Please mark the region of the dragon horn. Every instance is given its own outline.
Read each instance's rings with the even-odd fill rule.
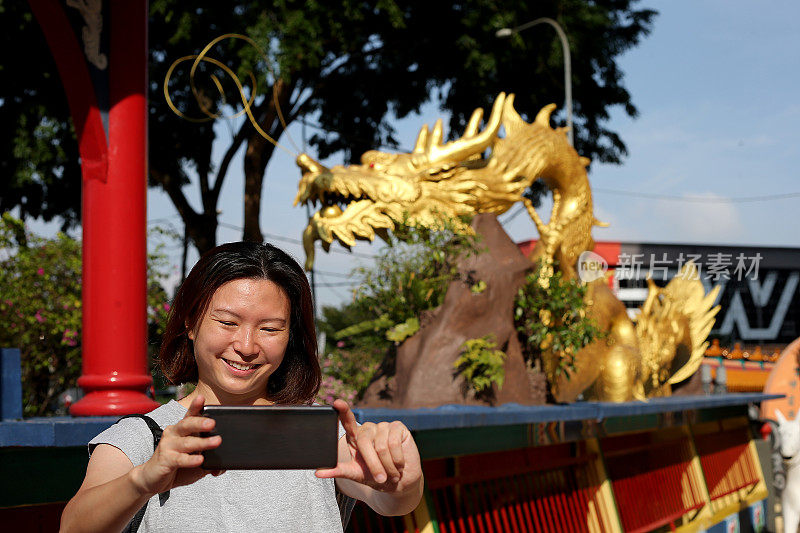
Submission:
[[[478,107],[473,113],[470,119],[462,137],[465,139],[470,138],[476,135],[478,131],[480,122],[483,116],[483,109]]]
[[[420,130],[414,148],[413,153],[424,153],[428,144],[427,141],[429,133],[428,125],[426,123]]]
[[[463,138],[440,146],[436,144],[431,143],[428,151],[428,162],[433,162],[441,160],[456,161],[462,161],[477,153],[481,152],[491,145],[495,141],[501,122],[503,105],[505,100],[505,93],[500,93],[494,103],[491,114],[483,131],[472,137],[468,138]]]
[[[552,113],[556,108],[556,104],[551,103],[541,109],[538,113],[535,119],[535,123],[545,126],[550,127],[550,117]]]
[[[437,119],[434,125],[430,139],[428,145],[432,148],[440,145],[443,138],[443,123],[442,119]]]

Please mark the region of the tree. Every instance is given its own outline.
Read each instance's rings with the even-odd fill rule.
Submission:
[[[495,30],[545,16],[558,20],[569,36],[572,52],[575,107],[576,147],[584,156],[609,162],[619,162],[626,152],[621,138],[604,126],[610,107],[621,105],[630,116],[637,114],[617,65],[617,58],[649,32],[655,11],[635,8],[638,0],[550,0],[528,3],[509,0],[463,0],[451,2],[341,0],[335,4],[317,1],[279,0],[268,5],[254,1],[217,2],[206,0],[188,5],[177,0],[152,0],[150,7],[150,183],[167,191],[186,225],[188,235],[201,253],[216,244],[218,196],[236,152],[244,149],[244,239],[262,240],[259,218],[265,170],[275,148],[247,120],[239,124],[220,161],[211,161],[212,145],[216,138],[213,121],[198,124],[178,117],[166,106],[162,84],[168,69],[176,58],[197,53],[207,43],[224,32],[237,31],[252,37],[265,52],[278,77],[272,78],[258,51],[233,40],[218,43],[212,56],[234,69],[243,80],[250,69],[258,75],[261,90],[253,105],[253,115],[262,129],[277,139],[291,122],[313,115],[328,133],[311,136],[310,143],[321,158],[343,150],[351,161],[377,145],[397,145],[391,121],[416,111],[433,96],[451,113],[450,136],[462,130],[473,108],[489,106],[499,91],[516,92],[516,108],[529,118],[545,104],[564,100],[562,52],[556,34],[544,26],[504,41],[495,38]],[[169,90],[177,108],[189,116],[201,116],[201,106],[213,113],[228,113],[239,99],[229,78],[211,63],[202,63],[196,72],[196,95],[189,88],[185,62],[176,72]],[[195,173],[203,206],[193,210],[183,188]],[[31,66],[19,65],[21,79]],[[212,74],[223,89],[218,90]]]
[[[80,220],[81,177],[77,145],[64,90],[60,82],[54,61],[39,27],[26,2],[0,0],[0,37],[3,41],[0,64],[0,171],[0,213],[18,207],[21,218],[42,218],[47,221],[60,217],[64,231],[73,226]],[[24,53],[19,49],[24,45]]]

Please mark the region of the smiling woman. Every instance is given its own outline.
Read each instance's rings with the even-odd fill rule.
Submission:
[[[214,429],[214,420],[199,415],[204,405],[311,405],[321,383],[310,289],[303,270],[292,258],[270,244],[244,243],[225,244],[204,254],[175,295],[160,352],[160,368],[173,383],[195,382],[195,391],[178,402],[174,400],[148,414],[149,420],[125,418],[89,442],[91,456],[83,485],[64,510],[61,526],[63,531],[153,530],[164,531],[343,531],[336,491],[352,499],[361,499],[381,514],[394,515],[410,513],[420,500],[424,484],[417,447],[407,428],[400,422],[358,425],[348,403],[337,399],[333,404],[340,418],[337,467],[317,470],[251,470],[203,471],[203,451],[220,447],[221,436],[199,436]],[[153,446],[157,431],[148,427],[157,425],[164,433]]]

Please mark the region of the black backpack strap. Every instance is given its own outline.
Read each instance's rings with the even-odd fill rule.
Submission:
[[[131,414],[120,417],[117,421],[118,422],[124,419],[131,418],[137,418],[141,419],[146,422],[153,436],[154,442],[154,447],[153,445],[154,452],[157,447],[163,434],[163,431],[157,423],[150,417],[146,415],[142,414]]]
[[[154,451],[157,447],[163,434],[163,431],[157,423],[149,416],[141,414],[131,414],[120,417],[117,422],[127,418],[139,418],[145,421],[152,434],[154,443],[153,447]],[[149,499],[137,512],[123,531],[123,533],[136,533],[140,526],[147,508],[149,501]]]
[[[352,511],[356,503],[356,499],[348,496],[341,492],[336,487],[336,496],[337,504],[339,508],[343,531],[346,531]]]

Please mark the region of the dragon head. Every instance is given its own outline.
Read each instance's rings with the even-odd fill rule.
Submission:
[[[319,240],[326,252],[335,239],[348,248],[355,244],[356,239],[373,240],[376,234],[384,239],[400,220],[411,225],[439,226],[444,218],[457,220],[460,216],[474,214],[477,192],[487,187],[476,181],[470,171],[485,164],[483,153],[496,142],[506,96],[502,92],[494,103],[491,114],[483,131],[478,131],[483,115],[482,108],[474,111],[461,139],[443,143],[443,121],[438,120],[431,131],[426,124],[421,129],[412,152],[395,154],[372,150],[362,154],[361,164],[327,168],[306,154],[301,154],[296,160],[303,173],[295,203],[312,205],[317,208],[303,234],[303,241],[306,254],[306,269],[312,269],[314,258],[314,242]],[[517,193],[512,201],[520,199]]]

